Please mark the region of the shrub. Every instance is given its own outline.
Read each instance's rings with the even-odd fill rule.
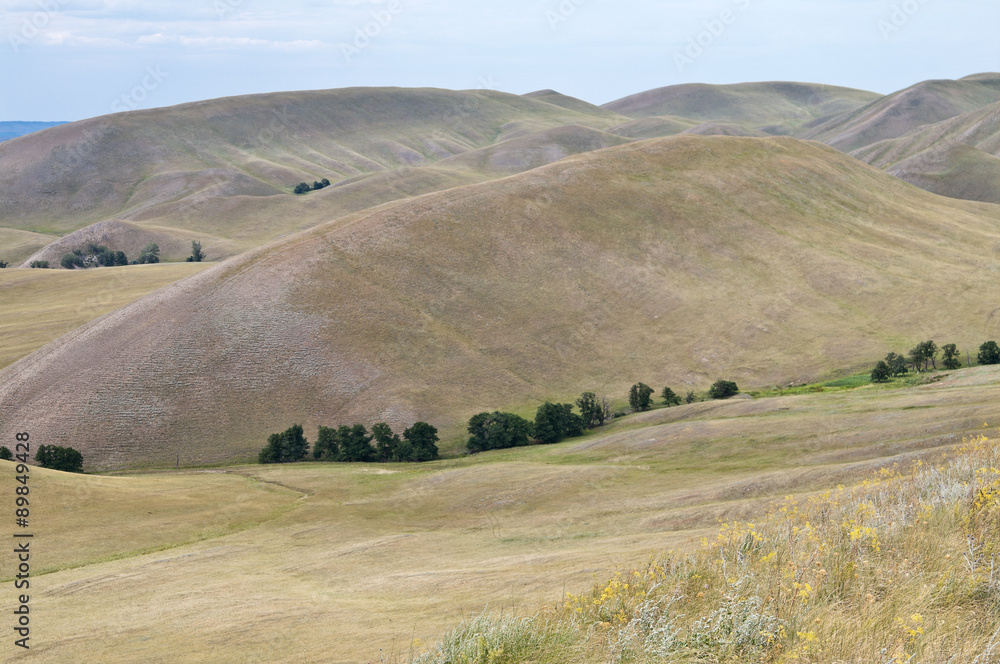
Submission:
[[[467,443],[467,448],[472,452],[476,452],[493,449],[500,449],[527,445],[532,431],[532,425],[525,419],[515,414],[496,411],[492,413],[482,412],[469,419],[468,431],[471,435]]]
[[[709,391],[709,396],[713,399],[725,399],[739,393],[739,389],[736,383],[732,381],[718,380],[711,387]]]
[[[39,465],[46,468],[68,472],[83,472],[83,458],[81,453],[71,447],[64,447],[52,445],[41,445],[36,452],[35,459]]]
[[[37,261],[32,261],[29,265],[30,268],[46,268],[46,269],[50,267],[48,260],[35,260]]]

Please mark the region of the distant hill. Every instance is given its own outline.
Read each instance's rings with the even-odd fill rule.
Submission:
[[[541,131],[570,125],[604,129],[624,120],[597,107],[592,115],[521,96],[489,91],[458,92],[441,90],[347,89],[243,96],[112,115],[65,125],[0,145],[0,228],[62,235],[96,223],[117,220],[155,229],[154,234],[177,234],[179,242],[192,232],[214,237],[205,247],[225,256],[224,246],[240,251],[329,219],[313,217],[314,195],[298,198],[290,192],[295,183],[327,178],[336,184],[368,175],[403,170],[432,164],[449,157]],[[433,175],[417,177],[425,185],[394,192],[396,197],[423,193],[438,186]],[[452,173],[441,184],[448,187],[471,174]]]
[[[980,109],[1000,101],[1000,74],[980,74],[955,81],[947,80],[925,81],[877,100],[859,109],[841,115],[815,127],[804,137],[822,141],[848,153],[883,140],[897,138],[922,127]]]
[[[40,122],[0,121],[0,142],[5,141],[56,126],[68,123],[64,122]]]
[[[634,381],[698,390],[723,377],[748,385],[787,384],[858,365],[927,338],[968,346],[996,336],[996,278],[984,265],[994,264],[1000,207],[933,196],[820,144],[789,139],[683,135],[597,150],[506,178],[399,201],[342,218],[229,260],[84,326],[0,372],[0,436],[10,438],[15,425],[50,443],[80,448],[92,469],[173,463],[178,453],[191,464],[252,458],[268,434],[299,422],[314,436],[315,426],[386,421],[398,428],[423,418],[439,427],[450,445],[459,441],[468,416],[483,409],[512,408],[528,414],[544,399],[568,400],[586,389],[621,396]],[[309,198],[318,219],[329,199]]]
[[[825,85],[784,82],[765,82],[726,85],[686,84],[664,87],[630,96],[605,104],[604,108],[635,119],[656,116],[677,116],[702,122],[722,122],[742,125],[749,129],[776,135],[798,135],[811,124],[861,107],[879,98],[878,94],[854,89]]]

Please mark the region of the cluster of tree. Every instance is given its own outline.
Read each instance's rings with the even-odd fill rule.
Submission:
[[[36,461],[41,467],[68,472],[83,472],[83,458],[80,452],[71,447],[64,447],[52,445],[43,445],[38,448],[35,457]]]
[[[202,250],[201,243],[196,241],[192,241],[192,252],[190,256],[186,259],[186,262],[202,262],[205,256]]]
[[[68,253],[64,254],[60,262],[61,266],[66,269],[119,266],[128,265],[129,262],[124,252],[111,250],[107,246],[94,243],[87,244]]]
[[[394,433],[387,423],[375,423],[370,434],[364,425],[342,426],[336,428],[319,426],[318,437],[312,451],[313,459],[320,461],[347,462],[423,462],[438,459],[438,430],[427,422],[418,422],[404,430],[402,437]],[[295,462],[305,459],[309,452],[309,443],[305,438],[302,426],[295,424],[284,432],[272,434],[258,456],[258,462],[262,464]]]
[[[313,190],[319,190],[329,186],[331,184],[329,180],[324,177],[322,180],[314,182],[312,186],[304,182],[299,183],[294,189],[294,194],[303,194]]]
[[[36,260],[31,262],[29,265],[30,268],[49,268],[50,264],[48,260]]]
[[[951,370],[962,368],[960,351],[955,344],[947,344],[939,348],[932,339],[918,344],[905,356],[891,352],[873,368],[870,375],[872,382],[885,382],[892,378],[907,374],[911,368],[916,373],[937,370],[936,359],[939,352],[942,356],[942,369]],[[1000,348],[995,341],[987,341],[980,346],[976,361],[981,365],[1000,364]]]

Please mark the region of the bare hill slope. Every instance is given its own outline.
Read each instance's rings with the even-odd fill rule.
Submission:
[[[50,442],[80,447],[93,469],[168,463],[201,463],[251,457],[270,433],[300,421],[314,437],[315,425],[386,421],[399,428],[421,418],[439,426],[453,444],[470,414],[489,408],[521,408],[528,413],[543,399],[568,399],[586,389],[622,394],[634,380],[702,390],[719,377],[756,385],[786,383],[869,361],[929,337],[966,348],[998,335],[996,266],[1000,237],[1000,208],[926,194],[823,145],[790,139],[678,136],[591,152],[505,179],[431,194],[360,213],[240,256],[127,306],[53,343],[0,373],[1,436],[23,426]]]
[[[860,109],[848,113],[817,126],[804,137],[823,141],[841,150],[848,152],[888,139],[897,138],[922,127],[940,122],[956,116],[975,111],[1000,101],[1000,74],[981,74],[958,80],[937,80],[925,81],[877,100]]]
[[[798,134],[810,123],[857,109],[881,97],[875,93],[842,87],[814,84],[786,82],[764,82],[728,85],[684,84],[660,88],[633,95],[605,104],[604,108],[632,118],[642,118],[654,116],[678,116],[702,122],[714,121],[739,124],[771,134]]]

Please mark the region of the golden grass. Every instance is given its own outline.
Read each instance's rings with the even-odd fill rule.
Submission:
[[[809,494],[855,483],[878,467],[934,460],[960,442],[963,433],[996,421],[995,404],[1000,396],[1000,369],[986,367],[948,373],[935,383],[898,389],[864,388],[840,392],[686,405],[627,418],[606,431],[557,445],[515,449],[419,465],[304,464],[231,468],[229,472],[259,481],[253,488],[237,477],[215,473],[103,478],[38,473],[39,485],[49,487],[54,480],[93,489],[78,496],[41,489],[33,506],[41,519],[36,539],[46,569],[68,566],[91,533],[76,535],[77,514],[91,515],[83,522],[100,532],[102,515],[109,515],[100,539],[130,543],[87,553],[90,558],[129,556],[39,576],[32,610],[42,617],[31,662],[66,662],[82,651],[96,663],[263,662],[377,662],[380,654],[404,657],[427,650],[448,628],[489,608],[532,612],[541,604],[555,605],[566,591],[579,595],[597,579],[609,578],[617,568],[640,568],[653,553],[669,549],[690,553],[724,521],[760,522],[767,505],[790,493]],[[557,628],[543,643],[585,656],[591,646]],[[241,518],[226,516],[241,491],[249,511],[261,497],[268,504]],[[225,534],[225,524],[251,522],[275,510],[282,514],[248,530]],[[149,555],[132,555],[143,550],[200,538],[215,528],[218,536]],[[523,631],[514,620],[503,633],[515,641]],[[258,492],[263,483],[276,483],[292,491]],[[109,517],[124,508],[127,517]]]
[[[10,364],[84,324],[169,284],[201,271],[211,265],[206,263],[164,264],[70,271],[50,269],[8,269],[0,271],[0,308],[4,313],[0,326],[0,369]]]

